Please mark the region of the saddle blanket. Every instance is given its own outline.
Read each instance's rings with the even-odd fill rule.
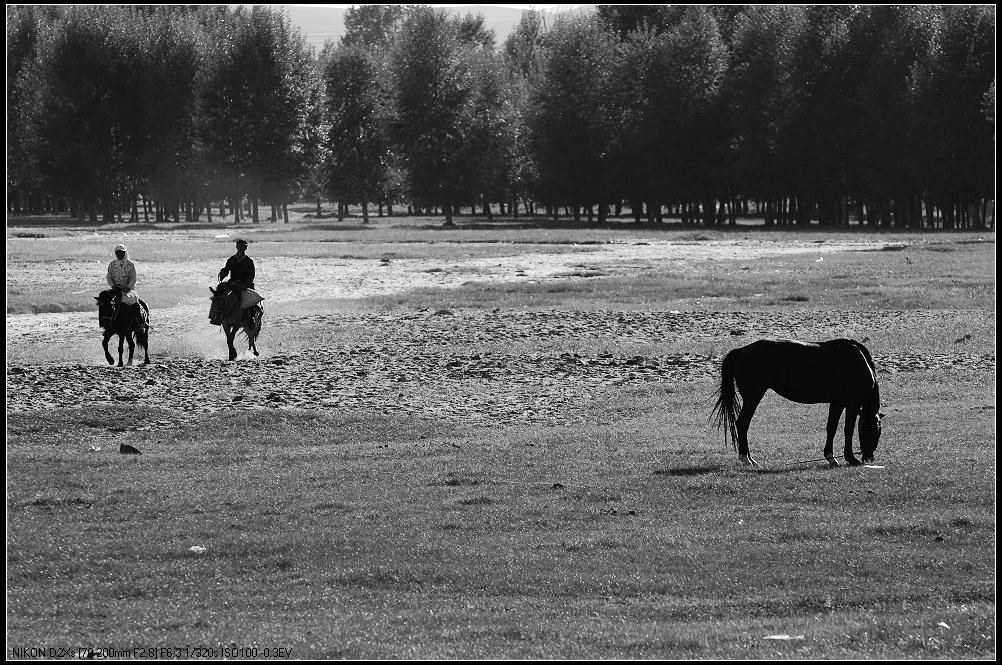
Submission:
[[[244,289],[241,294],[241,309],[248,309],[258,304],[265,299],[252,289]]]
[[[139,299],[138,293],[134,290],[130,290],[128,291],[124,291],[121,293],[120,300],[121,304],[126,305],[134,305],[138,303]]]

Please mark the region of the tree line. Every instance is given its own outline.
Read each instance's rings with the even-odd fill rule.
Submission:
[[[732,6],[602,5],[593,13],[556,18],[529,10],[501,45],[479,16],[456,17],[427,6],[359,5],[345,13],[345,36],[316,53],[282,11],[268,6],[79,6],[9,6],[7,10],[8,213],[63,213],[109,221],[195,221],[215,214],[260,220],[259,204],[270,208],[269,219],[286,218],[290,201],[336,201],[341,216],[349,203],[391,214],[394,206],[443,214],[448,225],[461,207],[485,216],[562,215],[603,222],[610,214],[658,224],[669,215],[687,223],[730,224],[753,211],[770,224],[866,225],[907,228],[983,228],[994,215],[994,6]]]

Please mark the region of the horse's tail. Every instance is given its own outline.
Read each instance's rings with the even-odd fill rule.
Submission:
[[[259,310],[254,313],[251,326],[255,342],[257,338],[260,334],[262,327],[263,312]]]
[[[149,349],[149,334],[147,326],[137,326],[134,332],[137,343],[142,349]]]
[[[725,444],[729,435],[733,445],[737,449],[737,431],[736,422],[740,406],[739,398],[735,388],[734,367],[737,356],[737,350],[735,349],[726,354],[723,360],[721,368],[721,384],[718,391],[718,398],[711,414],[711,421],[715,420],[717,428],[724,430]]]

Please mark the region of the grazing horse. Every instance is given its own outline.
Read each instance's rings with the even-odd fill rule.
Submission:
[[[98,304],[99,321],[103,331],[102,344],[108,364],[114,364],[114,358],[109,351],[108,344],[112,335],[118,335],[118,367],[123,366],[123,344],[127,341],[129,346],[128,365],[132,366],[135,347],[137,343],[144,352],[144,364],[149,364],[148,343],[149,319],[149,309],[146,303],[140,299],[137,304],[130,305],[116,302],[113,291],[107,289],[95,298]]]
[[[846,411],[844,458],[850,466],[861,465],[852,450],[853,429],[858,416],[861,452],[864,463],[872,461],[881,431],[880,395],[875,365],[867,348],[853,340],[841,339],[815,343],[765,339],[731,351],[723,358],[719,396],[713,411],[718,427],[725,428],[725,442],[729,433],[743,464],[758,466],[749,453],[747,433],[756,408],[767,391],[771,389],[788,400],[804,404],[830,403],[824,457],[833,468],[839,466],[833,455],[833,443],[842,411]]]
[[[255,356],[259,355],[256,345],[256,340],[261,330],[263,309],[259,304],[245,309],[241,308],[241,290],[228,282],[223,282],[215,289],[209,288],[213,295],[210,310],[210,322],[216,325],[221,325],[226,337],[230,361],[236,360],[237,352],[234,343],[237,332],[241,330],[246,334],[248,341],[248,350],[252,351]]]

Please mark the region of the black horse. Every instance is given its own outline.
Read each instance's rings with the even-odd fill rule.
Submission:
[[[226,337],[230,361],[236,360],[237,352],[234,343],[237,332],[241,330],[246,334],[248,341],[248,348],[256,356],[260,355],[255,344],[261,330],[263,314],[263,308],[258,304],[243,310],[241,306],[241,288],[229,282],[223,282],[215,289],[210,288],[212,295],[212,301],[210,309],[210,324],[221,325]]]
[[[749,453],[747,433],[756,408],[769,388],[789,400],[800,403],[830,403],[824,456],[832,467],[839,466],[833,455],[833,442],[842,412],[846,411],[844,458],[850,466],[861,465],[852,450],[853,429],[858,416],[860,445],[863,463],[872,462],[881,431],[880,395],[875,365],[869,352],[863,345],[847,338],[815,343],[808,343],[786,340],[760,340],[729,352],[723,359],[719,397],[713,411],[718,427],[725,428],[725,441],[729,433],[743,463],[758,466]],[[736,384],[740,399],[734,390]]]
[[[103,291],[95,298],[98,305],[99,321],[103,331],[102,344],[108,364],[114,364],[114,358],[109,351],[108,342],[113,335],[119,335],[118,352],[118,367],[123,366],[123,346],[126,341],[129,348],[128,365],[132,365],[135,347],[137,343],[144,352],[144,364],[149,364],[148,343],[149,319],[149,308],[145,302],[139,299],[137,304],[128,305],[118,302],[114,290]]]

